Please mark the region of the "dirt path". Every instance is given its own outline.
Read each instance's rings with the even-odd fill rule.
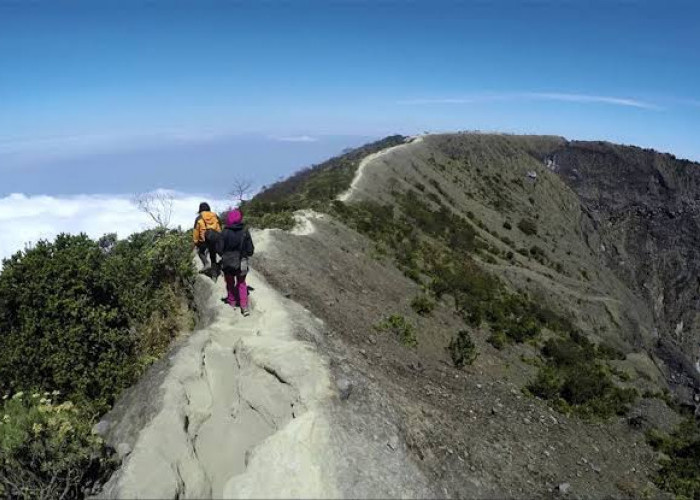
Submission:
[[[345,202],[352,198],[353,194],[359,190],[366,169],[374,162],[385,157],[395,151],[399,149],[405,148],[411,145],[419,143],[423,140],[423,136],[417,136],[409,139],[409,142],[388,148],[369,155],[363,159],[358,167],[354,178],[349,189],[338,196],[337,200]]]
[[[248,279],[255,287],[252,297],[252,315],[247,318],[219,300],[224,294],[223,280],[204,285],[210,292],[205,304],[216,318],[208,327],[194,333],[171,360],[171,365],[160,388],[162,400],[159,411],[139,434],[132,451],[105,489],[102,496],[114,498],[142,498],[337,497],[328,450],[329,425],[321,407],[332,395],[329,373],[325,362],[310,344],[296,339],[294,334],[297,329],[313,330],[319,323],[300,307],[280,296],[254,271]],[[269,234],[255,234],[258,250],[264,253]]]

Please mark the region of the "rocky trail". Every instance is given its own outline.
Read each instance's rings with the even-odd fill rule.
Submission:
[[[427,497],[434,496],[404,448],[400,449],[393,424],[381,415],[360,417],[345,403],[352,388],[346,379],[333,383],[327,354],[318,350],[328,332],[323,322],[301,306],[279,293],[257,272],[251,271],[247,280],[254,289],[251,295],[251,315],[247,318],[220,300],[225,294],[223,278],[216,283],[201,275],[197,278],[196,291],[200,314],[200,328],[175,347],[169,357],[154,365],[136,386],[132,387],[98,425],[98,430],[120,455],[122,464],[100,493],[99,498],[268,498]],[[278,230],[253,231],[257,258],[273,258]],[[319,214],[297,214],[301,225],[288,236],[303,239],[315,232],[313,221]]]
[[[320,408],[332,395],[328,371],[324,361],[312,346],[295,338],[294,330],[301,327],[309,333],[319,324],[310,315],[278,294],[256,273],[252,271],[249,281],[256,285],[252,297],[252,315],[247,318],[219,300],[225,293],[222,278],[215,285],[201,275],[198,293],[208,295],[202,305],[213,320],[206,328],[196,331],[170,359],[169,366],[157,391],[160,399],[155,415],[140,431],[122,467],[105,488],[102,496],[116,498],[328,497],[337,496],[328,469],[328,458],[324,450],[328,437],[328,425]],[[258,238],[262,252],[266,240]]]

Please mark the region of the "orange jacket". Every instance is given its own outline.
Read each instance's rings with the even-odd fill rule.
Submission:
[[[202,211],[195,221],[193,232],[193,240],[195,244],[199,244],[205,242],[205,234],[208,229],[212,229],[218,232],[221,232],[221,226],[217,215],[213,212],[207,211]]]

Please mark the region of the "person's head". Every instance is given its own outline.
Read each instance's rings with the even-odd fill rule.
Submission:
[[[238,208],[230,210],[227,214],[226,219],[226,225],[232,225],[241,223],[243,219],[243,214]]]
[[[200,203],[198,212],[200,213],[206,211],[211,211],[211,209],[208,203],[207,202],[203,202],[201,203]]]

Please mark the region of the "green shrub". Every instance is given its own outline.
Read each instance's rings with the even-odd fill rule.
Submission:
[[[295,226],[297,224],[292,211],[283,211],[281,212],[259,213],[246,214],[246,221],[250,227],[261,229],[274,228],[286,230],[292,230]]]
[[[557,370],[550,366],[543,366],[538,372],[534,380],[527,385],[527,389],[534,395],[543,399],[550,400],[558,398],[563,383]]]
[[[534,395],[554,402],[557,407],[570,409],[583,416],[607,418],[613,415],[622,415],[627,412],[638,396],[637,390],[617,387],[611,378],[611,369],[599,361],[601,358],[595,345],[577,330],[572,330],[569,334],[559,338],[548,339],[543,346],[541,352],[546,362],[539,370],[535,379],[528,384],[527,389]]]
[[[471,365],[478,355],[475,345],[471,338],[470,333],[466,330],[461,330],[452,340],[448,346],[448,350],[455,366],[455,367],[460,368],[466,365]]]
[[[529,219],[521,219],[518,223],[517,227],[526,235],[537,235],[537,225],[533,220]]]
[[[499,330],[491,331],[491,334],[487,338],[487,342],[495,348],[499,350],[503,349],[508,344],[508,340],[504,332]]]
[[[375,327],[379,331],[388,331],[395,335],[399,340],[402,343],[408,347],[417,347],[417,339],[414,325],[400,315],[395,314],[388,317]]]
[[[507,230],[511,230],[512,228],[512,226],[510,222],[506,220],[503,224],[503,228]]]
[[[428,316],[434,309],[436,305],[435,301],[425,294],[422,294],[415,297],[411,302],[411,306],[416,313],[423,316]]]
[[[193,328],[192,287],[195,271],[193,264],[190,235],[179,231],[149,230],[119,241],[113,233],[94,241],[85,236],[60,235],[52,242],[42,241],[4,261],[0,281],[0,392],[14,396],[2,404],[11,424],[0,426],[1,459],[0,478],[7,495],[34,497],[44,495],[60,497],[64,490],[69,497],[77,497],[106,471],[107,463],[100,461],[101,445],[88,432],[95,416],[107,410],[122,390],[134,383],[146,367],[164,353],[177,333]],[[60,391],[70,403],[56,404],[46,399],[25,398],[19,395],[28,387],[38,392]],[[58,495],[51,494],[58,484],[63,488]]]
[[[545,343],[542,349],[542,354],[554,365],[560,367],[573,367],[580,364],[588,364],[594,361],[595,357],[595,352],[593,344],[587,341],[576,342],[570,337],[564,338],[548,339]]]
[[[32,387],[42,390],[58,390],[79,405],[91,405],[98,413],[107,409],[121,390],[134,382],[143,366],[140,359],[158,355],[189,320],[187,304],[191,297],[191,285],[194,273],[189,235],[175,232],[148,231],[120,241],[110,237],[94,242],[86,236],[59,235],[53,243],[41,241],[35,247],[16,254],[4,262],[0,280],[0,379],[0,391],[12,394],[21,388]],[[169,319],[154,328],[151,319],[159,317]],[[149,332],[150,340],[144,343],[143,332]]]
[[[52,401],[58,394],[36,393],[30,396],[17,392],[13,397],[4,401],[0,409],[0,496],[12,498],[82,498],[86,491],[96,484],[102,484],[114,468],[115,464],[100,438],[91,433],[90,420],[83,415],[73,403],[67,401],[59,404]]]
[[[613,386],[609,376],[598,365],[593,368],[584,370],[579,369],[574,372],[568,372],[560,391],[562,398],[572,405],[581,405],[601,396]]]
[[[647,440],[650,445],[665,455],[660,461],[661,467],[652,478],[654,482],[659,488],[672,493],[678,498],[685,498],[689,499],[700,498],[700,425],[694,418],[690,418],[677,427],[669,436],[657,430],[652,430],[647,433]]]

